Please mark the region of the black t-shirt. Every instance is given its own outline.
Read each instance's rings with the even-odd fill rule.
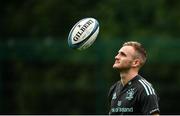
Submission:
[[[139,75],[138,75],[135,77],[131,80],[130,80],[124,87],[120,81],[116,82],[113,86],[111,86],[108,97],[109,97],[110,107],[110,108],[109,114],[122,114],[120,115],[126,114],[130,115],[131,114],[141,114],[148,115],[157,112],[159,113],[160,112],[158,102],[159,99],[154,89],[150,83],[142,77]]]

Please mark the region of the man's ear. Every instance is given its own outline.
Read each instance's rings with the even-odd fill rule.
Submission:
[[[133,67],[139,67],[141,62],[140,63],[140,59],[136,58],[136,60],[135,58],[132,64]]]

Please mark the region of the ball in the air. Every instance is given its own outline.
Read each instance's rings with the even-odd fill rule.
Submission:
[[[99,31],[99,25],[98,21],[94,18],[85,18],[81,20],[75,24],[69,33],[68,39],[68,43],[69,47],[80,50],[82,50],[86,49],[92,45],[96,39],[98,35]]]

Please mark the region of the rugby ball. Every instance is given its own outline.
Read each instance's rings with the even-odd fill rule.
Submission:
[[[86,18],[82,19],[75,24],[69,33],[68,38],[68,43],[69,47],[79,50],[84,50],[88,48],[93,44],[96,39],[99,32],[99,25],[98,21],[94,18]]]

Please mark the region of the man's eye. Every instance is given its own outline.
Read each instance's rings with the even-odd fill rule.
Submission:
[[[123,52],[119,53],[123,56],[125,56],[127,55],[123,53]]]

